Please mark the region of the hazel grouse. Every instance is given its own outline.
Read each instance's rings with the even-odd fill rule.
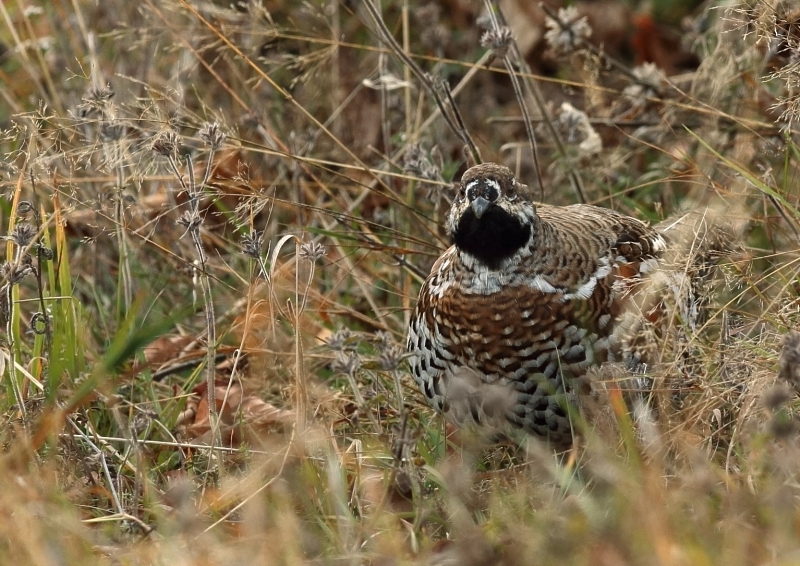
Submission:
[[[498,424],[498,419],[546,440],[556,449],[570,446],[574,430],[569,408],[576,381],[593,365],[607,360],[615,329],[636,281],[654,267],[666,246],[663,237],[641,221],[607,209],[581,204],[563,207],[536,205],[527,187],[517,181],[509,168],[487,162],[465,171],[445,226],[454,243],[435,263],[420,292],[409,326],[407,344],[413,376],[428,403],[456,423]]]

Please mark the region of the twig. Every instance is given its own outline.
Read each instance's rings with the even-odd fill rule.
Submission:
[[[216,408],[215,389],[216,328],[213,300],[210,279],[207,272],[207,257],[205,253],[200,233],[200,228],[202,221],[199,211],[200,192],[202,187],[196,186],[191,156],[186,156],[186,165],[189,176],[189,211],[182,216],[180,223],[186,227],[194,245],[197,256],[199,278],[206,317],[207,337],[206,381],[209,410],[209,422],[211,426],[214,447],[219,445],[219,421]],[[207,179],[209,169],[207,164],[205,183]],[[213,151],[209,156],[209,162],[213,155]]]
[[[216,333],[213,299],[210,279],[207,269],[207,260],[200,233],[202,218],[199,211],[202,188],[207,185],[211,172],[214,153],[221,145],[224,138],[217,123],[205,125],[198,134],[210,147],[202,182],[199,186],[195,181],[193,163],[190,156],[186,156],[186,167],[189,179],[188,184],[179,170],[176,158],[178,151],[178,135],[170,129],[156,137],[152,144],[153,151],[165,157],[173,173],[188,196],[189,210],[184,212],[178,220],[178,224],[184,227],[190,235],[197,255],[196,266],[206,318],[207,338],[206,379],[209,422],[212,433],[212,448],[221,444],[218,416],[216,406],[215,383]]]

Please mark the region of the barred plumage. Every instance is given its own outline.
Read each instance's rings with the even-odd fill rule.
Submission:
[[[555,447],[566,447],[572,442],[572,428],[567,407],[575,380],[585,374],[588,368],[607,359],[613,332],[634,284],[647,271],[654,268],[665,245],[663,238],[643,222],[606,209],[585,205],[558,207],[534,204],[527,187],[518,183],[509,169],[495,164],[481,164],[463,174],[459,192],[448,215],[447,228],[454,244],[438,259],[423,286],[411,319],[407,342],[413,375],[429,404],[457,423],[497,424],[504,421],[547,440]]]

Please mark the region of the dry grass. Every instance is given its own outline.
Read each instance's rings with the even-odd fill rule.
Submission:
[[[504,33],[502,14],[480,19],[482,3],[415,6],[385,1],[379,13],[359,2],[56,1],[34,4],[0,2],[0,170],[2,231],[8,235],[0,301],[2,394],[0,561],[18,564],[441,563],[478,564],[787,564],[797,562],[800,452],[798,417],[798,237],[798,14],[786,3],[770,0],[688,13],[678,46],[630,44],[588,9],[592,35],[571,34],[540,14],[524,20],[523,0],[501,2],[514,34]],[[648,364],[634,377],[621,365],[600,368],[584,408],[590,425],[584,447],[559,460],[541,446],[452,447],[440,418],[427,409],[409,377],[402,352],[407,318],[422,279],[447,242],[440,225],[450,197],[447,183],[464,169],[466,152],[509,165],[531,186],[537,183],[531,136],[536,135],[544,200],[558,205],[584,200],[668,226],[676,249],[651,287],[664,300],[661,326],[635,323],[637,346]],[[666,70],[629,64],[648,49]],[[608,13],[633,23],[630,8],[608,2]],[[625,389],[645,385],[648,397]]]

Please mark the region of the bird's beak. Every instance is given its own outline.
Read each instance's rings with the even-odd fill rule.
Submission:
[[[481,196],[477,196],[471,203],[471,207],[476,217],[480,219],[484,213],[488,210],[492,203],[486,199]]]

